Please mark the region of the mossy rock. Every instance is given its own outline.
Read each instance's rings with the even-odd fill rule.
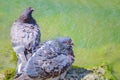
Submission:
[[[86,69],[84,68],[73,68],[70,70],[68,72],[64,80],[115,80],[114,76],[113,76],[109,70],[109,67],[107,65],[104,65],[96,67]]]
[[[114,76],[111,74],[111,71],[109,71],[109,66],[105,65],[101,65],[103,66],[99,66],[91,68],[71,68],[67,73],[67,75],[66,75],[64,80],[115,80]],[[0,72],[0,80],[13,80],[13,78],[15,74],[15,69],[11,68],[4,70]]]

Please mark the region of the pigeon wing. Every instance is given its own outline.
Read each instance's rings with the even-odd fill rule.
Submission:
[[[40,31],[38,25],[29,24],[23,23],[25,24],[21,24],[17,22],[15,22],[12,27],[11,30],[11,39],[14,50],[15,50],[16,52],[15,47],[22,46],[27,49],[30,49],[36,47],[36,45],[39,45],[40,39]]]

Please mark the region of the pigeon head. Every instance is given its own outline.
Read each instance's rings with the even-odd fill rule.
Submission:
[[[18,21],[26,23],[32,22],[30,21],[33,20],[32,16],[32,12],[35,10],[31,7],[26,8],[24,11],[23,11],[21,15],[18,19]]]
[[[26,17],[32,16],[31,15],[34,10],[32,7],[29,7],[25,9],[22,14],[23,15]]]
[[[60,37],[58,38],[57,39],[57,40],[61,47],[65,49],[71,49],[73,44],[72,39],[68,37]]]

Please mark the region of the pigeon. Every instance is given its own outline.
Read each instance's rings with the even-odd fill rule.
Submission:
[[[18,76],[22,74],[23,70],[24,67],[26,63],[32,55],[32,54],[36,49],[39,46],[40,42],[41,32],[40,34],[40,29],[34,18],[32,16],[32,12],[35,10],[31,7],[29,7],[25,9],[19,17],[13,24],[12,26],[10,35],[13,49],[16,53],[18,60],[18,66],[16,72],[16,76]]]
[[[67,37],[60,37],[58,38],[53,40],[49,40],[45,42],[43,42],[33,55],[31,57],[28,61],[26,65],[23,70],[23,74],[16,80],[60,80],[64,79],[65,76],[67,72],[71,67],[71,66],[74,61],[74,56],[72,48],[73,43],[72,42],[71,38]]]

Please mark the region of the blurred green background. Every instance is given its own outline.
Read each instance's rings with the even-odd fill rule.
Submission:
[[[75,45],[74,44],[75,62],[72,66],[83,67],[91,67],[103,64],[109,65],[111,74],[115,77],[115,80],[120,80],[120,69],[119,71],[120,65],[120,0],[0,0],[0,71],[3,72],[8,70],[9,69],[15,69],[16,65],[16,61],[15,54],[12,48],[10,40],[10,29],[13,23],[18,17],[25,8],[30,6],[34,8],[35,10],[33,14],[33,16],[36,20],[40,27],[42,35],[41,37],[41,41],[47,40],[49,39],[53,39],[59,36],[69,36],[72,38]]]

